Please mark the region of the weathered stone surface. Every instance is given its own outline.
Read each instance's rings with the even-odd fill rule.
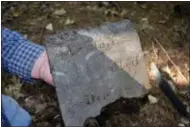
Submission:
[[[64,31],[48,37],[46,39],[46,46],[50,61],[50,63],[60,106],[63,118],[66,126],[82,126],[85,120],[89,117],[93,117],[99,115],[101,108],[110,103],[113,102],[121,97],[131,98],[132,97],[141,97],[146,93],[146,89],[142,86],[148,84],[148,77],[146,71],[140,43],[138,36],[129,20],[124,20],[116,23],[108,23],[96,28],[90,29],[84,29]]]

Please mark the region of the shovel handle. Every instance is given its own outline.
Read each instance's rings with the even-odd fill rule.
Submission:
[[[166,80],[162,79],[162,80],[159,84],[160,89],[161,89],[171,102],[176,110],[182,115],[190,119],[190,113],[187,112],[186,107],[179,99],[174,92],[169,84]]]

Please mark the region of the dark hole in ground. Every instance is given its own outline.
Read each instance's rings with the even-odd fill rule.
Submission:
[[[136,114],[138,115],[140,111],[140,107],[142,107],[147,101],[147,96],[146,96],[142,98],[131,98],[129,99],[121,98],[114,102],[102,108],[101,114],[100,115],[96,117],[96,119],[100,126],[104,125],[105,123],[111,116],[120,114],[124,114],[129,115]]]

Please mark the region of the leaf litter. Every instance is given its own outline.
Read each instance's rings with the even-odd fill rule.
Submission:
[[[38,32],[34,33],[34,29],[39,30],[43,29],[41,23],[44,20],[36,20],[34,25],[30,25],[34,18],[38,19],[50,13],[57,16],[48,15],[45,21],[51,23],[46,26],[51,31],[58,31],[67,28],[90,26],[94,26],[102,23],[106,21],[117,21],[126,18],[130,18],[137,27],[137,31],[140,37],[143,49],[149,52],[146,56],[147,62],[147,71],[151,72],[149,68],[152,61],[160,67],[173,79],[172,83],[176,86],[176,90],[180,92],[182,86],[178,84],[184,80],[181,74],[189,81],[189,55],[188,57],[189,52],[187,47],[189,46],[188,36],[188,24],[184,22],[186,16],[176,17],[173,10],[176,4],[175,3],[165,2],[164,4],[151,2],[116,2],[116,4],[111,2],[86,2],[30,2],[30,5],[26,2],[19,3],[17,2],[2,2],[2,25],[18,31],[26,31],[27,38],[35,42],[38,41],[39,36]],[[173,108],[170,103],[160,90],[156,87],[151,78],[150,77],[152,88],[149,94],[159,100],[156,104],[150,105],[146,99],[145,100],[133,101],[136,99],[122,101],[114,107],[114,112],[109,113],[105,122],[103,118],[99,119],[101,126],[108,127],[113,127],[137,126],[146,127],[150,126],[159,127],[161,126],[166,127],[177,127],[180,123],[186,127],[189,125],[181,122],[181,118]],[[32,116],[33,120],[32,126],[62,126],[61,115],[58,106],[55,90],[51,87],[41,82],[32,86],[28,84],[21,84],[18,78],[11,76],[4,72],[3,71],[2,80],[2,85],[3,93],[14,97],[23,107],[29,111]],[[160,43],[166,50],[171,59],[178,67],[181,73],[175,71],[175,67],[168,61],[166,55],[161,51],[159,46],[155,43],[154,47],[155,53],[152,49],[152,38],[156,37],[160,39]],[[136,110],[131,114],[126,109],[128,105],[133,105],[132,109],[137,106]],[[185,92],[179,96],[189,104],[188,100],[183,97],[188,92]],[[59,26],[57,22],[60,22],[64,25]],[[124,109],[124,113],[120,111]],[[148,33],[148,36],[143,33]],[[147,103],[140,103],[142,101]]]

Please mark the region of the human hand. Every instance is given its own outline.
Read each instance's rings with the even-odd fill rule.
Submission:
[[[34,64],[34,66],[32,70],[32,74],[31,74],[33,78],[40,79],[41,79],[47,83],[53,85],[53,80],[52,76],[50,72],[49,60],[48,59],[47,53],[45,50],[39,57]]]

